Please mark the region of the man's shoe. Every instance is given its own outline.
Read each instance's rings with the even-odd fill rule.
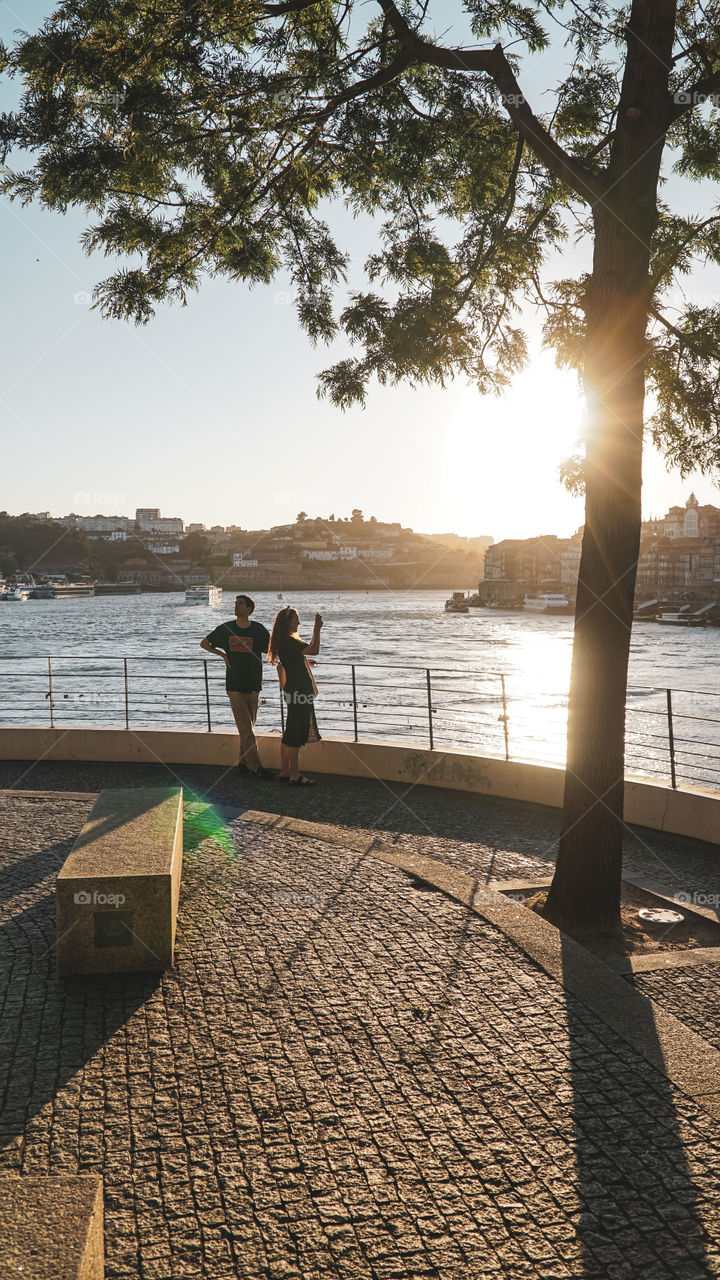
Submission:
[[[259,766],[257,770],[251,771],[253,777],[265,780],[271,779],[275,776],[271,771]]]

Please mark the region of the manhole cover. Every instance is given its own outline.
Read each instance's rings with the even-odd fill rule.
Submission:
[[[670,925],[682,923],[685,917],[680,913],[671,909],[657,908],[641,908],[638,912],[639,917],[643,920],[650,923]]]

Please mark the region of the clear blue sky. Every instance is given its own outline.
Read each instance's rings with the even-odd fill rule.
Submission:
[[[0,205],[4,307],[0,337],[6,360],[2,394],[4,437],[0,507],[11,511],[132,513],[139,504],[192,520],[257,528],[292,520],[301,508],[313,515],[348,515],[352,507],[429,532],[488,533],[496,538],[571,531],[582,522],[582,503],[566,495],[557,478],[557,465],[572,449],[580,409],[573,377],[555,372],[551,356],[536,351],[533,364],[505,399],[484,398],[459,381],[447,389],[373,388],[366,409],[342,412],[315,398],[315,374],[334,359],[332,350],[311,348],[285,298],[286,279],[259,290],[209,279],[184,309],[164,307],[146,328],[101,319],[82,299],[109,270],[105,259],[85,257],[78,241],[88,219],[78,210],[62,215],[1,200]],[[644,494],[645,514],[659,514],[694,490],[702,501],[720,503],[720,493],[709,479],[667,476],[660,459],[648,453]],[[0,0],[0,35],[8,41],[19,27],[31,30],[55,7],[46,0]],[[333,222],[359,267],[372,242],[372,227],[338,210]],[[718,289],[718,273],[694,283],[696,293]],[[586,264],[576,249],[562,269],[568,274]],[[690,189],[681,196],[690,209],[698,196]]]

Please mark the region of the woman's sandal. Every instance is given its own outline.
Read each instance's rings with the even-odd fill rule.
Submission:
[[[315,782],[303,775],[301,775],[296,779],[289,778],[289,785],[300,786],[311,785],[315,785]]]

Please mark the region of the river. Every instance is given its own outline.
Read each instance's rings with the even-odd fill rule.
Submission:
[[[275,593],[257,593],[255,618],[270,627],[276,608],[295,603],[301,617],[300,632],[309,639],[316,608],[323,613],[322,649],[316,674],[320,691],[318,714],[321,732],[354,735],[362,737],[400,737],[428,743],[431,720],[434,745],[465,747],[519,759],[563,761],[573,619],[475,608],[466,615],[444,613],[445,591],[297,592],[281,601]],[[183,593],[88,597],[0,605],[0,669],[3,679],[2,724],[50,724],[50,716],[58,727],[82,723],[207,727],[208,703],[212,729],[232,726],[223,688],[223,663],[211,657],[205,665],[198,641],[221,620],[232,616],[233,591],[220,607],[186,606]],[[633,632],[628,699],[628,771],[669,777],[667,689],[671,689],[678,779],[720,788],[720,628],[687,629],[636,622]],[[275,674],[267,671],[259,728],[278,729],[281,715]]]

